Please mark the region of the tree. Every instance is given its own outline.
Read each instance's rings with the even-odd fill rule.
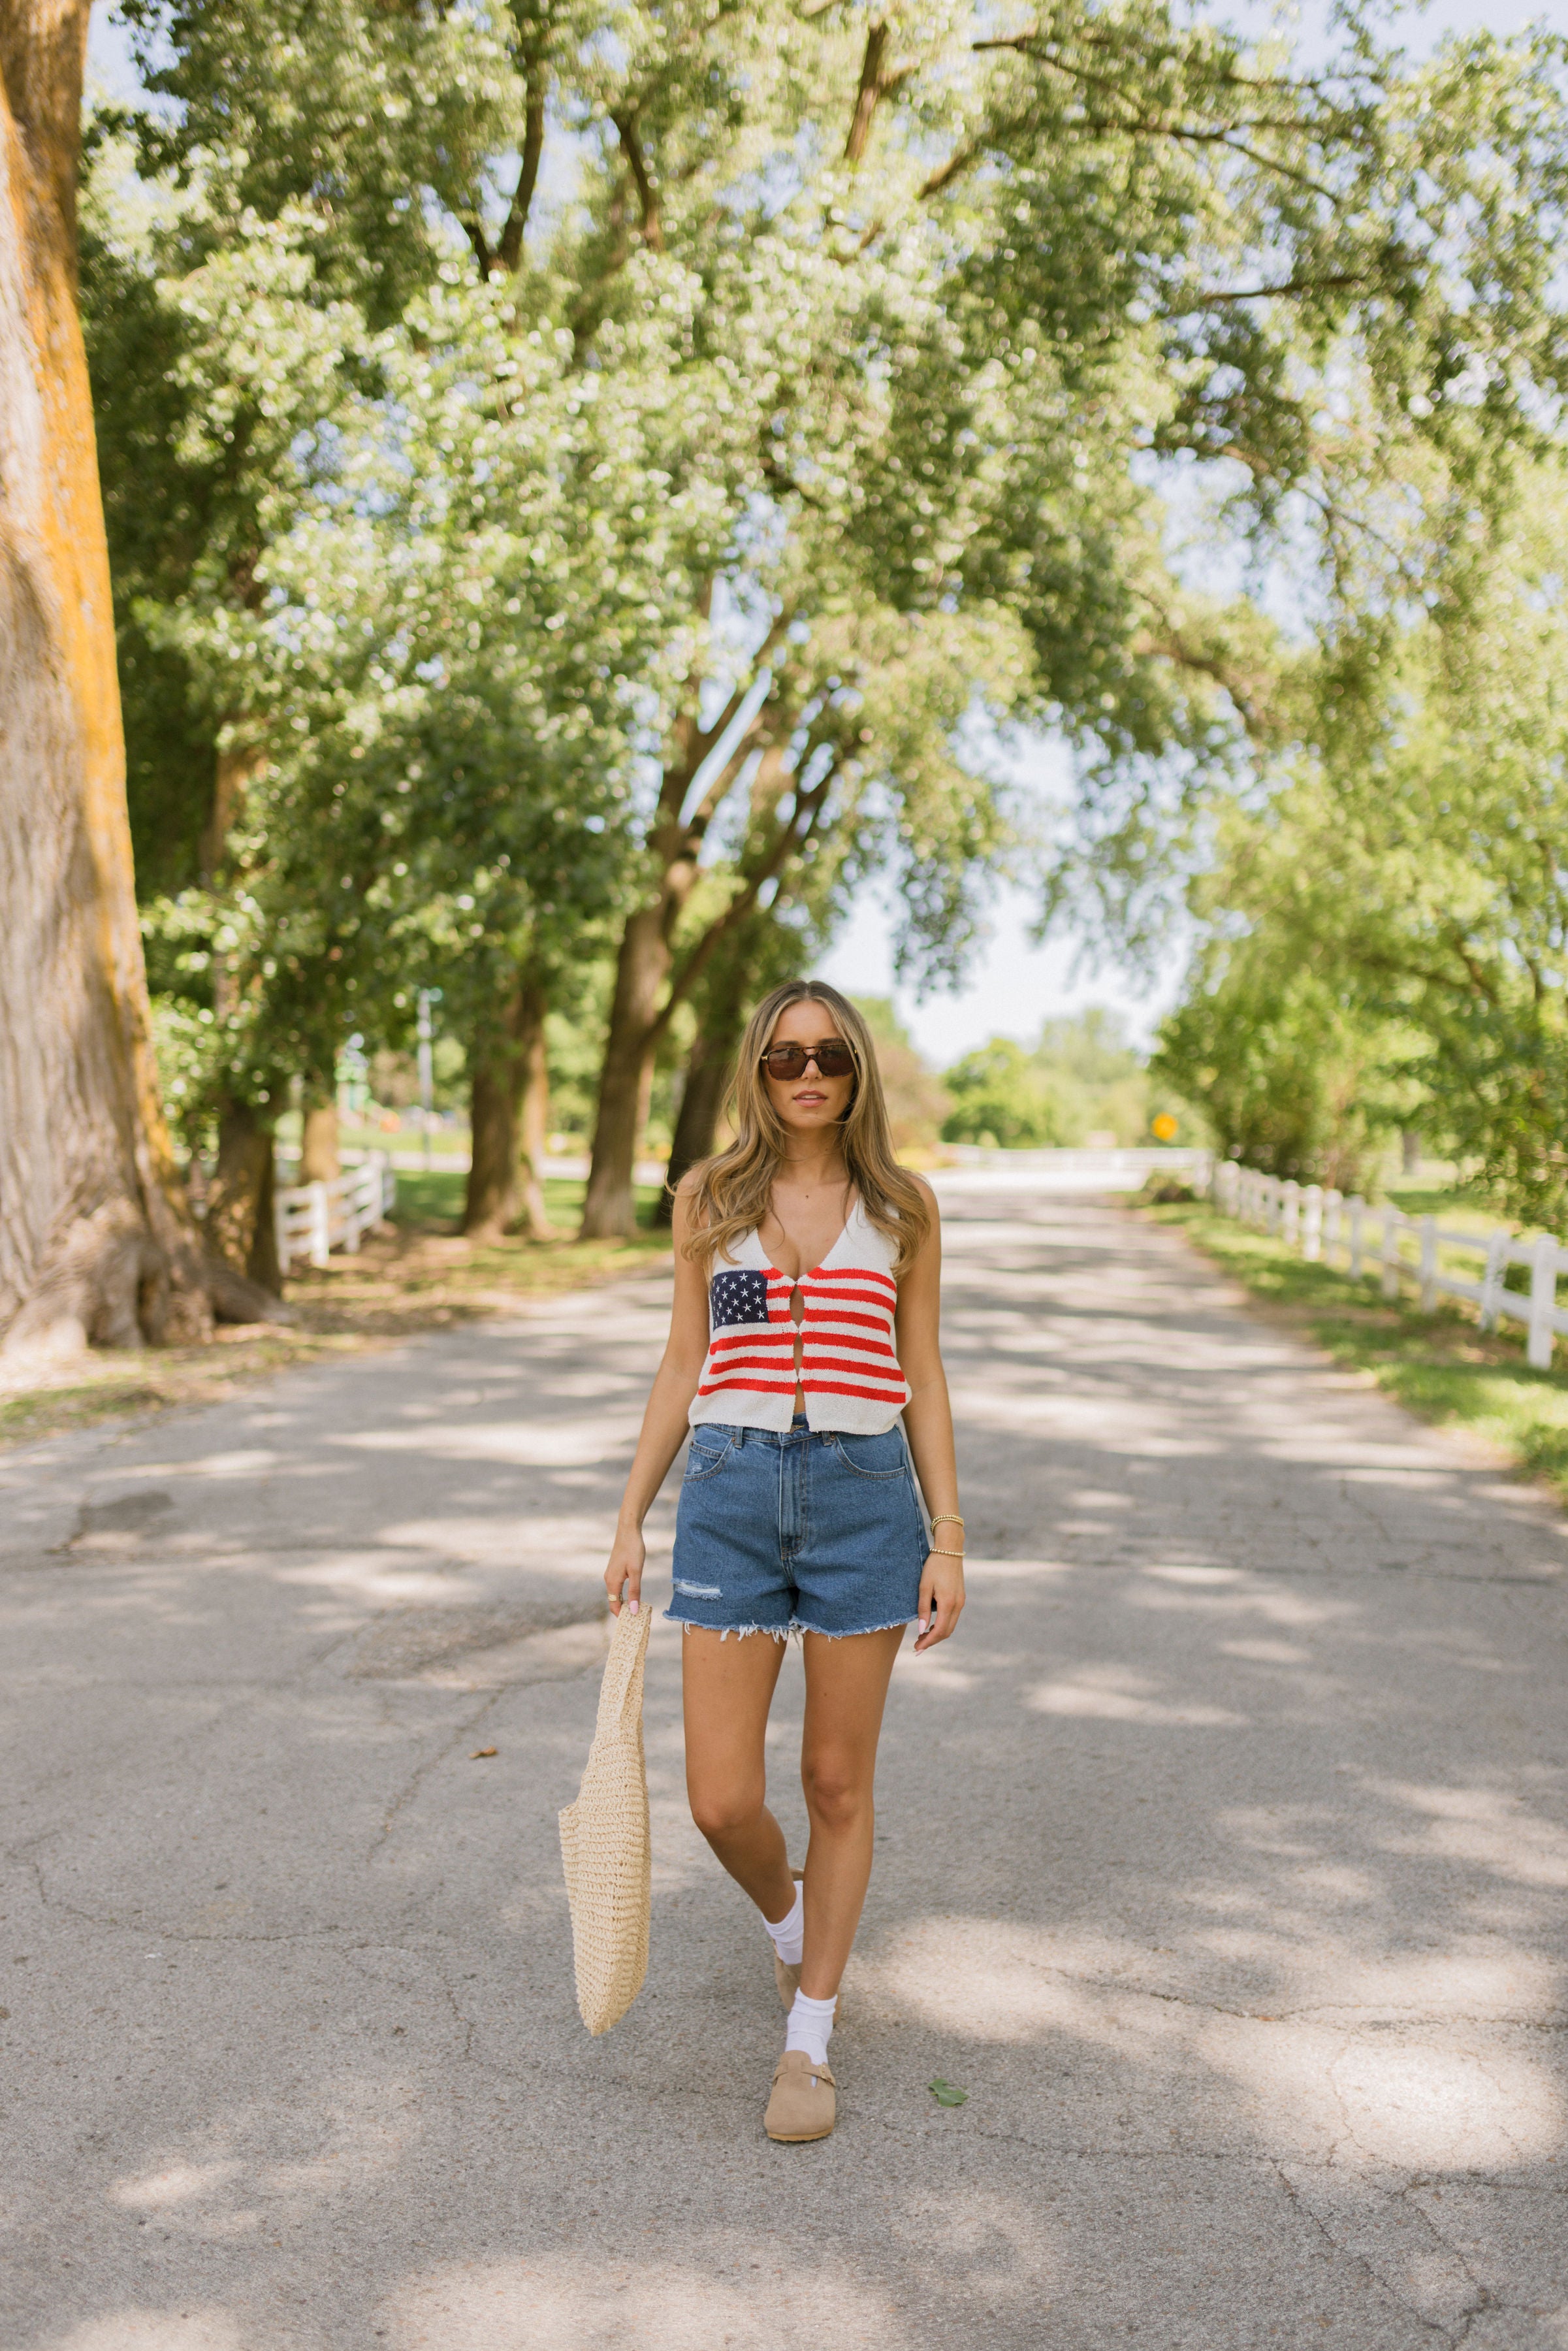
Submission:
[[[587,1226],[623,1230],[647,1079],[677,1017],[751,923],[843,833],[862,872],[891,866],[911,967],[933,972],[960,957],[1010,830],[976,719],[1031,715],[1070,737],[1084,777],[1082,853],[1056,861],[1057,887],[1096,879],[1125,927],[1141,918],[1162,837],[1189,820],[1196,778],[1211,779],[1280,740],[1282,649],[1254,601],[1204,598],[1172,574],[1158,469],[1179,464],[1219,483],[1213,524],[1241,552],[1305,549],[1343,679],[1369,676],[1402,596],[1459,598],[1563,371],[1554,257],[1563,215],[1563,109],[1551,42],[1456,44],[1413,68],[1356,18],[1324,70],[1147,0],[1069,1],[1024,31],[965,8],[919,21],[843,7],[527,0],[491,16],[213,0],[139,12],[171,113],[143,127],[143,153],[209,191],[215,221],[313,224],[315,301],[349,301],[373,331],[394,328],[459,251],[514,352],[563,332],[580,402],[647,422],[639,496],[593,507],[579,555],[612,598],[622,573],[641,579],[647,632],[610,665],[620,689],[612,886],[620,927]],[[325,946],[311,1006],[346,1001],[373,945],[408,940],[391,893]],[[549,139],[571,138],[577,200],[534,217]],[[918,750],[891,684],[926,669]],[[651,574],[638,553],[655,513],[664,568]],[[363,804],[346,768],[340,816]],[[475,871],[500,843],[480,828]]]
[[[135,904],[109,571],[88,382],[77,303],[76,210],[86,5],[45,7],[7,0],[0,10],[0,892],[7,912],[0,965],[0,1333],[7,1349],[207,1336],[212,1320],[198,1246],[178,1187],[160,1102]]]
[[[337,1164],[331,1075],[369,936],[341,905],[341,841],[330,882],[287,852],[257,868],[258,815],[275,745],[244,654],[263,610],[265,555],[332,470],[335,413],[366,391],[375,331],[392,326],[452,252],[441,209],[462,202],[522,100],[504,50],[465,12],[251,5],[243,0],[189,9],[129,2],[146,85],[163,104],[104,118],[86,256],[88,333],[99,385],[121,664],[128,686],[133,822],[143,855],[155,982],[168,1001],[160,1027],[179,1053],[182,1121],[190,1145],[217,1148],[206,1220],[208,1238],[237,1266],[275,1280],[269,1205],[275,1123],[292,1078],[303,1080],[307,1168],[325,1173]],[[279,913],[292,935],[281,958],[263,934]],[[121,194],[134,152],[144,175],[127,203]]]
[[[1322,747],[1283,763],[1266,799],[1228,808],[1216,830],[1213,864],[1193,881],[1189,903],[1202,930],[1189,996],[1168,1029],[1162,1061],[1211,1102],[1221,1143],[1327,1169],[1325,1131],[1346,1122],[1352,1138],[1417,1122],[1472,1162],[1512,1214],[1552,1225],[1568,1218],[1568,1157],[1561,1142],[1568,1109],[1568,887],[1561,851],[1568,762],[1568,645],[1560,553],[1568,502],[1562,457],[1541,462],[1460,611],[1410,621],[1378,674],[1379,699],[1341,693],[1332,670],[1321,680],[1322,709],[1311,727]],[[1324,1123],[1336,1092],[1345,1107]]]
[[[1028,1050],[1014,1040],[999,1036],[966,1056],[944,1073],[943,1082],[953,1102],[941,1131],[945,1139],[1011,1148],[1057,1146],[1067,1140],[1060,1107]]]
[[[1153,1069],[1184,1098],[1201,1106],[1220,1151],[1264,1172],[1353,1192],[1369,1189],[1393,1133],[1408,1121],[1417,1092],[1398,1064],[1417,1041],[1411,1030],[1381,1016],[1344,977],[1314,967],[1293,946],[1271,936],[1208,960],[1179,1008],[1163,1024]]]

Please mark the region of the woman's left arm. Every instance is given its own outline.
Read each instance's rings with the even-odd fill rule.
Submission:
[[[928,1197],[932,1221],[927,1240],[899,1280],[896,1327],[898,1359],[912,1394],[903,1414],[906,1434],[929,1513],[945,1515],[931,1537],[940,1550],[928,1555],[919,1586],[918,1654],[950,1636],[964,1606],[963,1527],[954,1521],[959,1510],[956,1462],[950,1408],[940,1346],[940,1232],[935,1195],[917,1177]]]

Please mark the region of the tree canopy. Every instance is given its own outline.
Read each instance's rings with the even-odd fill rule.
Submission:
[[[1462,643],[1505,645],[1521,508],[1552,468],[1568,349],[1558,268],[1568,179],[1562,41],[1472,35],[1412,57],[1371,8],[1347,7],[1321,57],[1153,0],[1064,0],[1039,13],[713,0],[516,0],[498,8],[124,0],[148,96],[92,123],[81,268],[127,717],[130,809],[165,1071],[190,1145],[218,1151],[211,1238],[257,1274],[272,1128],[290,1086],[322,1096],[343,1036],[405,1044],[417,990],[439,985],[501,1160],[513,1154],[552,1002],[604,1007],[587,1230],[624,1230],[654,1071],[688,1054],[677,1159],[711,1144],[719,1071],[738,1009],[874,887],[895,907],[901,975],[936,986],[961,972],[1003,873],[1137,948],[1189,870],[1203,946],[1168,1066],[1215,1104],[1210,1029],[1228,1003],[1282,1003],[1286,935],[1326,939],[1347,895],[1308,813],[1374,767],[1414,778],[1498,696],[1462,674]],[[1372,985],[1363,950],[1335,946],[1330,998],[1291,1000],[1309,1060],[1360,1068],[1347,1037],[1467,1036],[1385,1087],[1366,1134],[1420,1083],[1459,1133],[1459,1067],[1518,1125],[1555,1095],[1501,874],[1486,949],[1451,950],[1462,978]],[[1076,790],[1065,815],[1031,799],[1011,745],[1042,728],[1071,746]],[[1318,911],[1256,911],[1268,847],[1326,880]],[[514,1191],[475,1180],[471,1222],[514,1213]],[[1471,1145],[1502,1174],[1536,1146],[1479,1141]],[[1366,833],[1366,859],[1391,878],[1400,844]],[[1413,751],[1389,714],[1424,712]]]

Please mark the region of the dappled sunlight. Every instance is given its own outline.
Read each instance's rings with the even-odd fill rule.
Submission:
[[[1342,2031],[1299,2022],[1255,2022],[1216,2016],[1193,2035],[1192,2054],[1243,2093],[1242,2115],[1261,2138],[1276,2147],[1293,2142],[1300,2153],[1346,2164],[1388,2165],[1403,2169],[1491,2170],[1554,2156],[1564,2145],[1563,2101],[1545,2067],[1529,2053],[1436,2046],[1415,2032],[1404,2045],[1375,2044]]]
[[[1506,2029],[1511,2022],[1544,2022],[1553,2012],[1557,1971],[1532,1961],[1448,1961],[1367,1964],[1323,1942],[1303,1954],[1277,1937],[1245,1955],[1273,1962],[1272,2006],[1250,2014],[1202,1982],[1201,1949],[1157,1984],[1152,1955],[1132,1945],[974,1917],[929,1918],[907,1926],[868,1977],[877,1992],[931,2027],[975,2043],[1092,2047],[1133,2068],[1147,2095],[1203,2074],[1228,2084],[1241,2097],[1238,2117],[1263,2147],[1311,2158],[1424,2168],[1490,2168],[1552,2157],[1566,2145],[1563,2101],[1547,2054],[1520,2045]],[[1445,2017],[1473,2026],[1490,2007],[1497,2026],[1483,2050],[1444,2042]],[[1399,2042],[1366,2032],[1379,2020],[1407,2027]],[[964,1999],[956,2010],[946,1987],[961,1982]]]
[[[167,2235],[206,2241],[267,2241],[279,2228],[299,2226],[321,2213],[378,2195],[420,2138],[420,2126],[407,2113],[407,2099],[395,2084],[375,2083],[335,2071],[305,2098],[254,2103],[213,2119],[184,2150],[161,2150],[144,2168],[110,2179],[104,2192],[109,2204],[155,2220]]]
[[[1232,1615],[1251,1615],[1276,1625],[1297,1628],[1350,1625],[1362,1614],[1356,1602],[1306,1593],[1246,1574],[1244,1571],[1150,1565],[1138,1570],[1138,1581],[1128,1592],[1129,1604],[1152,1612],[1183,1613],[1213,1619]],[[1146,1578],[1159,1587],[1179,1586],[1178,1590],[1139,1588]]]
[[[1155,1678],[1113,1663],[1083,1666],[1065,1678],[1039,1685],[1025,1699],[1026,1706],[1040,1713],[1167,1726],[1231,1727],[1244,1725],[1248,1718],[1227,1709],[1188,1701],[1172,1702],[1156,1694],[1165,1686]]]
[[[1023,1558],[993,1558],[977,1552],[965,1555],[966,1584],[1019,1583],[1038,1579],[1058,1581],[1070,1577],[1075,1571],[1071,1563],[1061,1560]]]
[[[556,1816],[582,1771],[603,1653],[601,1570],[668,1284],[422,1342],[11,1471],[13,1691],[19,1701],[16,1970],[5,2000],[42,2060],[20,2225],[78,2189],[96,2263],[25,2351],[275,2351],[295,2326],[309,2351],[781,2351],[1123,2339],[1193,2351],[1286,2336],[1402,2351],[1461,2328],[1483,2279],[1552,2268],[1550,2196],[1568,2162],[1563,2086],[1561,1686],[1552,1515],[1240,1315],[1167,1232],[1062,1204],[987,1229],[948,1221],[970,1603],[955,1640],[894,1667],[877,1783],[877,1867],[846,1987],[839,2134],[817,2154],[767,2147],[759,2122],[780,2024],[767,1940],[689,1817],[676,1632],[655,1624],[645,1714],[655,1898],[649,1984],[615,2033],[591,2042],[576,2013]],[[769,1788],[794,1861],[805,1855],[800,1654],[791,1646],[766,1746]],[[649,1520],[649,1605],[662,1607],[675,1480]]]
[[[405,1428],[362,1431],[332,1437],[332,1444],[348,1450],[405,1453],[414,1447],[433,1458],[459,1461],[497,1461],[518,1467],[552,1468],[601,1464],[607,1447],[635,1441],[641,1416],[640,1410],[579,1422],[556,1420],[543,1425],[517,1421],[481,1424],[450,1422],[426,1423],[414,1438]]]
[[[216,2194],[241,2168],[234,2158],[203,2164],[175,2161],[137,2179],[117,2181],[109,2191],[111,2199],[130,2209],[160,2211]]]
[[[251,2327],[219,2307],[193,2305],[188,2298],[181,2308],[159,2310],[128,2304],[59,2334],[52,2334],[37,2345],[37,2351],[253,2351],[255,2338]]]
[[[867,2346],[869,2351],[903,2351],[910,2343],[889,2293],[867,2282],[862,2262],[784,2260],[774,2241],[725,2241],[720,2231],[710,2266],[623,2253],[593,2261],[555,2254],[443,2268],[400,2287],[376,2314],[389,2351],[823,2351],[823,2346]]]
[[[400,1562],[396,1557],[350,1554],[346,1557],[317,1559],[306,1565],[279,1566],[274,1571],[279,1585],[325,1590],[343,1599],[357,1599],[376,1608],[422,1602],[436,1603],[453,1595],[449,1577]]]
[[[901,1686],[940,1698],[958,1698],[968,1695],[981,1685],[986,1660],[962,1649],[955,1656],[948,1643],[917,1656],[912,1641],[907,1641],[895,1661],[894,1674]],[[1001,1656],[993,1661],[1002,1667],[1010,1661]]]
[[[1561,1889],[1568,1886],[1568,1830],[1528,1813],[1521,1800],[1488,1789],[1464,1789],[1381,1783],[1379,1792],[1428,1821],[1426,1829],[1406,1836],[1392,1832],[1382,1840],[1387,1851],[1429,1854],[1470,1862],[1497,1876],[1522,1885]]]

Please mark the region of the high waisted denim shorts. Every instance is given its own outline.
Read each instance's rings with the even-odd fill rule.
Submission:
[[[693,1430],[679,1501],[670,1620],[740,1635],[763,1631],[783,1640],[793,1629],[838,1637],[888,1629],[916,1620],[920,1577],[929,1549],[902,1429],[871,1437],[810,1430],[802,1415],[786,1433],[706,1422]]]

